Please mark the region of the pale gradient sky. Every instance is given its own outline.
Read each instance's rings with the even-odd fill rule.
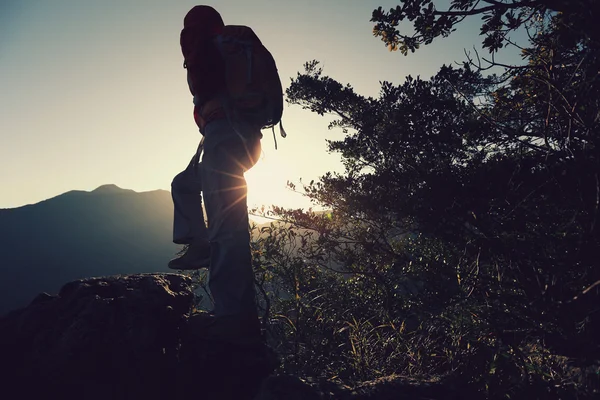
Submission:
[[[0,208],[11,208],[38,202],[70,190],[90,190],[107,183],[138,191],[169,189],[173,176],[185,167],[195,151],[200,135],[192,119],[192,100],[187,87],[179,44],[183,17],[197,2],[189,0],[0,0]],[[477,26],[465,27],[455,35],[426,47],[408,57],[388,52],[382,42],[372,36],[371,11],[380,5],[387,9],[399,3],[392,0],[223,0],[206,3],[218,9],[226,24],[250,25],[275,57],[284,87],[301,70],[304,62],[314,59],[321,61],[326,74],[353,86],[360,94],[377,96],[380,81],[402,82],[407,75],[431,77],[442,64],[463,60],[462,50],[480,42]],[[327,155],[325,139],[342,138],[341,132],[327,130],[327,120],[295,106],[286,106],[283,118],[288,138],[277,137],[279,149],[275,151],[271,131],[265,131],[262,160],[248,173],[250,205],[273,204],[294,207],[307,206],[306,200],[286,189],[286,181],[311,180],[328,171],[341,168],[338,155]]]

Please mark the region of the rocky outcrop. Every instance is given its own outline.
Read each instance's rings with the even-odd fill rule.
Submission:
[[[203,324],[190,324],[190,319],[202,318],[201,314],[190,317],[193,296],[190,278],[175,274],[144,274],[79,280],[65,285],[56,296],[40,295],[27,307],[11,312],[0,320],[0,340],[2,392],[21,398],[102,399],[253,399],[264,380],[274,368],[273,360],[263,348],[240,348],[222,343],[202,341],[201,334],[190,327]]]

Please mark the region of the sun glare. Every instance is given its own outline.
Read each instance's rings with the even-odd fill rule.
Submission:
[[[287,181],[290,180],[290,170],[286,167],[285,163],[278,162],[274,159],[261,159],[252,169],[245,174],[248,186],[248,204],[249,208],[275,205],[285,207],[308,207],[308,202],[302,195],[292,192],[287,186]]]

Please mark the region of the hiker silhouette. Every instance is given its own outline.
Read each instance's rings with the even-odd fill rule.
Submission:
[[[211,7],[200,5],[191,9],[185,17],[180,39],[189,87],[194,99],[194,118],[202,135],[202,140],[188,167],[174,178],[172,184],[172,194],[174,209],[173,242],[188,245],[185,253],[169,262],[169,268],[180,270],[191,270],[209,267],[209,287],[214,300],[214,315],[210,320],[209,328],[204,331],[220,340],[244,343],[261,341],[260,325],[255,300],[254,278],[251,260],[250,239],[247,203],[247,185],[243,173],[256,164],[261,152],[261,129],[266,124],[250,119],[234,118],[227,108],[225,62],[216,40],[222,36],[225,26],[219,13]],[[202,199],[205,205],[207,221],[206,226],[202,207]]]

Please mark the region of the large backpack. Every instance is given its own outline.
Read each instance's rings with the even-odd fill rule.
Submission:
[[[230,25],[224,27],[222,33],[214,37],[214,42],[222,57],[225,67],[225,88],[217,98],[206,103],[201,111],[203,118],[221,107],[229,120],[235,128],[241,123],[261,129],[272,128],[274,134],[274,126],[279,123],[281,136],[285,137],[286,135],[281,123],[281,119],[283,111],[283,94],[282,87],[275,62],[271,54],[263,45],[251,28],[244,26],[236,26]]]

